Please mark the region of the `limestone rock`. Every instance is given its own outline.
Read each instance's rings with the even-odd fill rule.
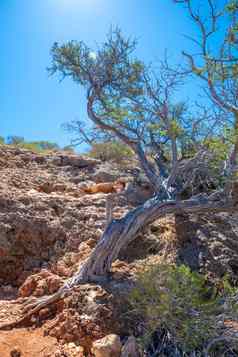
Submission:
[[[58,153],[39,155],[26,150],[0,146],[0,285],[0,298],[3,297],[4,305],[0,310],[0,319],[15,319],[12,315],[8,316],[9,306],[6,302],[18,295],[23,301],[27,297],[49,295],[57,291],[63,282],[77,272],[89,256],[101,237],[106,225],[106,196],[103,192],[95,195],[85,195],[79,188],[100,181],[108,181],[120,177],[128,178],[127,194],[128,202],[115,200],[114,218],[120,218],[130,209],[148,199],[153,193],[147,181],[111,163],[101,163],[96,160],[72,154]],[[78,343],[83,348],[85,355],[90,355],[93,342],[96,357],[120,356],[121,345],[119,338],[102,338],[112,333],[125,335],[121,321],[122,291],[126,297],[133,282],[134,274],[144,267],[144,264],[157,264],[165,260],[172,263],[182,262],[194,269],[218,277],[227,273],[237,278],[238,274],[238,213],[208,215],[183,217],[179,215],[162,218],[143,230],[139,235],[120,255],[118,261],[114,262],[111,275],[107,282],[107,289],[90,284],[75,288],[57,307],[57,313],[49,324],[44,323],[44,330],[64,343],[75,343],[76,347],[69,345],[71,351],[79,352],[79,357],[82,350],[76,348]],[[136,346],[130,337],[122,349],[125,356]],[[41,321],[54,312],[51,306],[50,311],[44,309],[38,314]],[[233,194],[236,201],[236,189]],[[39,190],[42,184],[44,189]],[[119,347],[114,351],[115,346]]]
[[[83,347],[75,345],[75,344],[71,342],[71,343],[66,344],[63,346],[63,350],[64,356],[77,357],[85,357],[84,351]]]
[[[32,295],[38,297],[45,295],[47,295],[52,294],[58,290],[62,283],[61,279],[57,276],[53,274],[46,270],[42,270],[39,274],[37,274],[29,276],[19,290],[19,296],[23,297],[27,297]]]
[[[126,194],[128,202],[134,205],[138,205],[143,204],[146,200],[150,199],[153,195],[153,190],[151,186],[148,182],[142,182],[144,183],[138,182],[130,182],[127,186],[126,190]]]
[[[60,166],[73,166],[79,168],[91,167],[96,165],[100,163],[100,160],[94,159],[89,157],[73,154],[66,154],[68,155],[62,154],[58,154],[60,155],[55,155],[53,158],[53,163]]]
[[[118,335],[110,334],[112,335],[108,335],[101,339],[96,341],[93,343],[92,352],[95,356],[96,357],[120,357],[121,350],[122,346],[120,339]]]
[[[92,179],[97,183],[106,182],[113,182],[119,177],[119,173],[111,173],[109,169],[107,170],[99,169],[92,175]]]

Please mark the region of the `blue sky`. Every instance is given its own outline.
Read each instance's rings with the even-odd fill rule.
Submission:
[[[55,41],[61,43],[68,40],[83,40],[92,47],[103,41],[111,25],[119,25],[125,34],[138,38],[137,56],[146,62],[155,61],[162,57],[166,48],[175,62],[181,62],[181,50],[190,48],[191,44],[182,34],[195,32],[190,21],[181,7],[175,6],[171,0],[28,0],[0,0],[0,40],[1,45],[0,66],[0,136],[16,135],[24,136],[26,140],[48,140],[56,142],[63,146],[70,143],[70,136],[62,130],[61,124],[72,119],[86,117],[84,91],[69,80],[59,83],[55,77],[48,77],[46,68],[50,63],[50,48]]]

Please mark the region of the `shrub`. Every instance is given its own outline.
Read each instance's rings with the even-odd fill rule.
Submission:
[[[100,143],[97,143],[93,144],[91,149],[89,152],[89,156],[104,161],[114,161],[118,163],[119,163],[125,160],[125,159],[133,157],[133,153],[131,149],[129,148],[124,144],[117,142],[104,142]]]
[[[65,146],[61,149],[64,151],[68,153],[75,153],[74,146],[70,145],[66,145],[68,146]]]
[[[7,139],[7,144],[12,145],[18,145],[24,143],[25,139],[24,141],[24,137],[16,136],[8,136]]]
[[[44,151],[43,150],[38,144],[39,143],[29,142],[24,142],[22,143],[21,143],[17,145],[16,146],[20,148],[29,150],[36,153],[40,153]]]
[[[26,149],[37,153],[45,153],[59,150],[59,147],[57,143],[46,141],[24,141],[26,140],[22,137],[16,136],[9,136],[7,139],[7,144],[13,146],[20,148]],[[1,144],[1,140],[0,142]]]
[[[59,145],[56,143],[48,141],[36,141],[31,143],[34,144],[38,146],[39,146],[39,148],[45,151],[55,151],[59,150]]]
[[[138,277],[137,285],[132,291],[129,297],[130,314],[136,319],[136,324],[142,326],[143,332],[142,342],[145,347],[151,340],[151,336],[160,329],[164,329],[168,332],[175,344],[184,353],[189,353],[193,351],[203,351],[210,341],[220,336],[224,328],[224,320],[238,319],[238,308],[233,298],[235,294],[235,290],[227,282],[223,282],[223,290],[219,293],[215,287],[208,284],[205,277],[195,272],[191,272],[188,267],[182,266],[178,267],[165,265],[149,267],[142,273]]]

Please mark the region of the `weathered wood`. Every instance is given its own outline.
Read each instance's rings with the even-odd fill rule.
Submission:
[[[126,247],[137,236],[141,229],[151,223],[155,220],[169,214],[187,213],[216,212],[229,210],[234,207],[232,202],[218,200],[218,201],[211,200],[207,197],[203,195],[199,195],[198,197],[183,201],[174,201],[162,202],[156,197],[149,200],[143,205],[136,208],[126,214],[123,218],[112,221],[105,231],[102,237],[89,258],[79,273],[79,280],[82,279],[88,281],[93,280],[95,276],[102,276],[107,274],[110,270],[112,264],[117,258],[121,249]],[[72,284],[69,281],[69,287],[73,284],[78,283],[74,280],[72,280]]]
[[[106,202],[106,225],[107,227],[112,220],[113,218],[113,195],[109,195],[108,197],[107,195]]]

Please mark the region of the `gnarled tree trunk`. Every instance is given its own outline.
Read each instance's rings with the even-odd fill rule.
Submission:
[[[112,264],[118,257],[120,251],[128,245],[138,234],[140,230],[157,219],[168,214],[176,214],[184,212],[188,213],[213,212],[223,211],[232,209],[234,203],[218,200],[216,201],[210,200],[202,195],[189,200],[183,201],[174,201],[160,202],[157,197],[148,200],[144,205],[140,206],[129,212],[122,219],[113,220],[106,229],[102,237],[89,258],[80,271],[78,275],[79,280],[88,281],[93,281],[96,277],[105,276],[110,270]],[[69,281],[69,286],[77,285],[77,277],[70,283]]]

